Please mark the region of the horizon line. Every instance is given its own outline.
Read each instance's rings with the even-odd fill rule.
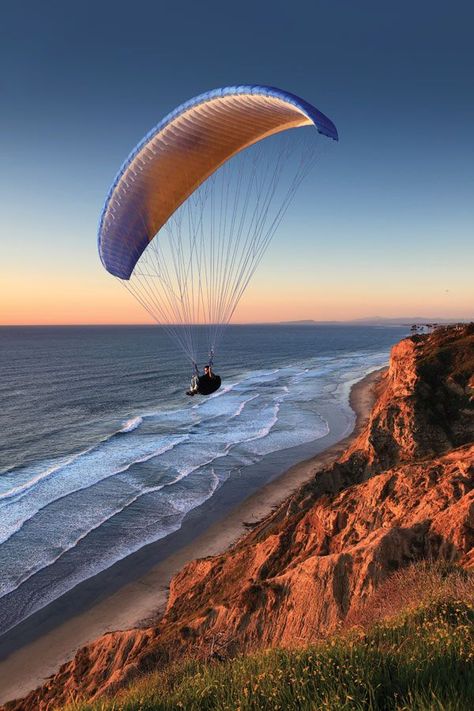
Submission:
[[[457,317],[449,318],[445,317],[411,316],[389,317],[363,317],[352,319],[330,319],[326,320],[306,319],[300,319],[280,321],[237,322],[226,324],[224,326],[295,325],[354,324],[392,322],[404,322],[400,325],[411,324],[415,322],[448,324],[455,323],[474,322],[474,315],[470,317]],[[108,323],[95,323],[86,322],[82,323],[30,323],[0,324],[0,328],[18,328],[71,327],[148,327],[153,328],[160,327],[164,328],[187,327],[192,325],[205,327],[216,324],[201,323],[197,324],[187,323],[175,323],[171,324],[140,322]]]

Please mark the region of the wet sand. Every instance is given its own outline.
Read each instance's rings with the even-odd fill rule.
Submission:
[[[385,369],[371,373],[352,387],[350,395],[350,404],[356,415],[355,427],[350,435],[326,448],[315,456],[293,466],[280,476],[266,484],[232,509],[229,513],[200,532],[203,526],[189,526],[183,534],[168,545],[167,555],[149,570],[132,581],[120,585],[110,594],[98,595],[91,605],[87,597],[87,586],[81,586],[68,594],[69,605],[61,605],[61,600],[22,623],[10,633],[0,645],[0,703],[23,696],[39,685],[63,663],[72,658],[77,649],[107,632],[141,626],[157,618],[166,604],[169,581],[175,573],[191,560],[223,552],[246,532],[246,524],[258,523],[299,486],[313,477],[315,473],[339,457],[366,424],[375,396],[375,387]],[[76,614],[71,614],[71,599],[75,594],[77,598]],[[118,584],[122,581],[123,574],[117,577]]]

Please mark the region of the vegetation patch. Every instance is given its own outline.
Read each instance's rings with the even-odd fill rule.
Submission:
[[[472,576],[454,566],[429,566],[423,564],[394,577],[385,592],[400,598],[400,604],[411,603],[391,617],[375,622],[369,616],[353,619],[351,628],[316,645],[298,650],[271,650],[220,662],[181,662],[143,678],[113,698],[89,703],[76,702],[67,706],[67,711],[216,711],[307,710],[360,711],[364,710],[403,711],[463,711],[474,708],[474,605]],[[421,600],[416,606],[411,595],[418,588]],[[376,605],[377,614],[384,615],[384,609]]]

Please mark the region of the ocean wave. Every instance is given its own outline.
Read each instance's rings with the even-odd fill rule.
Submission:
[[[191,498],[181,497],[173,501],[168,498],[166,502],[167,511],[166,516],[167,520],[174,515],[179,520],[171,528],[163,523],[162,529],[155,532],[134,545],[121,543],[117,550],[112,553],[113,543],[109,550],[109,555],[106,561],[102,558],[100,566],[88,566],[81,576],[75,575],[70,576],[66,585],[62,585],[60,590],[55,591],[56,595],[65,593],[76,585],[143,547],[179,529],[186,514],[212,496],[222,483],[212,467],[208,479],[208,486],[204,492],[197,492],[195,496]],[[95,532],[102,528],[106,524],[110,524],[141,498],[177,484],[184,476],[178,476],[173,481],[139,492],[123,506],[103,517],[74,539],[60,551],[52,554],[49,558],[43,560],[27,570],[23,576],[16,576],[9,584],[5,582],[5,574],[0,585],[0,599],[6,595],[14,592],[37,575],[58,563],[65,555],[69,554]],[[50,600],[45,600],[43,604],[47,604]]]
[[[79,459],[97,451],[112,440],[115,436],[129,433],[137,429],[143,421],[143,417],[139,416],[124,421],[121,428],[102,438],[93,445],[70,456],[59,460],[42,471],[37,472],[29,479],[5,491],[0,493],[0,507],[2,501],[6,501],[12,498],[19,498],[24,494],[51,477],[59,473],[74,463]],[[9,470],[8,475],[16,474],[18,477],[24,470],[20,469],[18,470]],[[130,464],[134,464],[133,460]]]
[[[236,411],[233,415],[231,415],[229,419],[233,419],[240,416],[248,403],[251,402],[259,397],[258,393],[241,402]]]
[[[0,583],[0,598],[5,595],[13,591],[36,574],[41,570],[52,565],[60,560],[65,554],[74,548],[89,535],[103,526],[103,525],[122,513],[140,498],[144,493],[153,493],[151,489],[146,492],[140,492],[133,496],[122,506],[108,513],[108,515],[96,520],[94,524],[84,531],[78,536],[68,545],[64,547],[57,553],[50,558],[37,563],[36,566],[28,568],[23,577],[15,576],[15,584],[9,586],[5,584],[5,572]],[[155,491],[163,488],[160,486],[154,489]],[[58,549],[56,543],[55,549]]]
[[[14,514],[14,526],[5,525],[5,516],[3,516],[0,525],[0,544],[4,543],[21,530],[23,526],[41,511],[51,504],[63,501],[73,494],[90,488],[91,489],[99,483],[118,475],[127,472],[132,466],[146,462],[171,450],[186,439],[188,435],[182,435],[174,439],[174,441],[163,443],[162,446],[143,456],[131,460],[121,467],[114,469],[103,476],[99,476],[97,479],[90,483],[82,486],[76,486],[61,495],[49,500],[45,501],[43,505],[37,505],[28,509],[26,514],[21,518],[16,511]],[[18,502],[18,498],[12,503],[12,506]]]
[[[206,402],[214,400],[227,394],[232,391],[235,387],[239,385],[239,382],[233,382],[220,387],[219,390],[212,394],[207,396],[203,400],[196,403],[192,405],[192,409],[196,410],[202,407]]]
[[[118,432],[121,433],[128,433],[138,428],[143,421],[143,417],[138,416],[125,421],[122,426]]]
[[[273,413],[268,422],[253,436],[243,441],[243,443],[261,439],[269,435],[269,434],[278,421],[278,415],[280,410],[281,404],[280,402],[276,402],[273,408]]]
[[[164,436],[160,445],[140,456],[136,456],[136,441],[130,443],[130,447],[126,453],[127,460],[119,466],[113,466],[106,472],[100,470],[104,465],[103,461],[98,462],[94,460],[107,444],[110,448],[113,435],[96,445],[37,474],[28,480],[4,493],[2,497],[4,506],[8,503],[15,506],[14,524],[4,516],[0,528],[0,542],[4,542],[20,530],[24,524],[51,503],[64,500],[78,491],[90,488],[107,479],[126,472],[136,465],[164,455],[193,437],[193,430],[169,441]],[[229,441],[230,431],[224,437],[226,446],[222,448],[220,438],[216,436],[206,439],[215,449],[206,456],[202,456],[202,444],[191,445],[191,461],[181,467],[175,463],[180,476],[187,476],[194,471],[210,465],[216,460],[226,456],[230,448],[247,439],[246,433],[233,428],[233,438]],[[247,405],[259,397],[258,392],[241,400],[241,396],[225,401],[225,407],[219,406],[217,412],[208,411],[216,407],[217,403],[213,404],[211,399],[206,400],[207,413],[205,419],[205,427],[209,427],[213,420],[229,421],[241,415]],[[33,492],[34,488],[57,474],[68,474],[67,490],[53,493],[40,504],[35,500],[24,507],[24,514],[18,508],[20,499]],[[143,422],[143,417],[136,417],[123,423],[123,427],[118,431],[121,435],[132,432]],[[267,424],[250,437],[263,437],[273,424],[273,419]],[[92,482],[88,479],[84,482],[84,469],[92,469],[96,470]],[[113,464],[113,450],[104,463]],[[193,423],[193,428],[202,424],[200,420]],[[257,423],[253,420],[250,424],[253,429]],[[79,466],[78,474],[72,472]],[[219,430],[225,433],[225,429],[220,426]],[[173,462],[165,463],[172,466]],[[258,419],[262,418],[261,411]],[[196,456],[197,451],[201,456]]]
[[[75,461],[80,457],[85,455],[95,448],[91,447],[76,454],[68,458],[64,459],[40,472],[27,481],[17,485],[10,489],[0,493],[0,502],[6,500],[18,497],[30,490],[36,485],[47,479],[51,476],[60,471]]]

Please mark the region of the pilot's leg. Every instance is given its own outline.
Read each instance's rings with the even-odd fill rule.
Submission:
[[[190,390],[186,391],[186,394],[190,396],[194,396],[198,391],[198,377],[197,375],[193,375],[191,381]]]

